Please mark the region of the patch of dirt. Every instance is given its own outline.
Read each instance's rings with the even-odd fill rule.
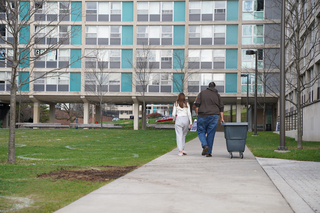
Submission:
[[[75,180],[87,181],[92,182],[100,182],[107,181],[112,179],[116,179],[120,177],[137,168],[137,166],[122,167],[110,166],[99,166],[103,168],[104,169],[101,169],[97,167],[78,170],[70,170],[63,168],[61,168],[56,171],[52,171],[48,173],[45,173],[37,175],[38,178],[45,178],[49,177],[55,179]]]

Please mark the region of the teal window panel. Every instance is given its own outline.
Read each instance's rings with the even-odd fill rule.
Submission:
[[[234,1],[231,0],[227,1],[227,21],[238,20],[239,18],[239,1]]]
[[[82,21],[82,2],[71,2],[71,21]]]
[[[70,73],[70,92],[81,92],[81,73]]]
[[[132,92],[132,73],[121,73],[121,92]]]
[[[28,1],[21,1],[19,5],[19,11],[20,11],[19,15],[19,19],[20,21],[24,20],[22,21],[26,21],[30,20],[30,2]]]
[[[174,4],[174,21],[185,21],[185,2],[183,1],[175,1]]]
[[[30,40],[30,27],[29,25],[25,25],[24,27],[23,25],[19,33],[19,43],[22,44],[28,44]]]
[[[21,85],[19,89],[19,91],[29,91],[29,72],[19,72],[19,76],[18,80],[20,86],[20,84],[24,84],[25,85]],[[28,83],[26,84],[23,83]]]
[[[225,92],[228,93],[237,93],[237,73],[226,73],[226,87]]]
[[[157,111],[157,109],[155,108],[153,108],[153,113],[156,113]]]
[[[21,59],[19,66],[19,68],[29,68],[30,66],[30,50],[28,49],[19,49],[20,52],[19,57],[20,61]]]
[[[81,68],[81,49],[71,49],[71,55],[70,53],[71,58],[70,59],[70,64],[71,62],[70,68]]]
[[[133,53],[132,49],[122,49],[122,53],[121,64],[122,69],[132,69],[132,65]]]
[[[174,49],[173,52],[173,69],[184,69],[185,57],[184,49]]]
[[[133,21],[133,2],[123,2],[122,5],[122,21],[125,22],[129,22]]]
[[[238,49],[227,49],[226,52],[226,69],[237,69],[238,59]]]
[[[133,26],[122,26],[122,45],[133,45]]]
[[[184,73],[173,73],[173,93],[183,93],[184,91]]]
[[[185,26],[174,26],[174,45],[185,45]]]
[[[82,41],[82,26],[71,26],[71,44],[74,45],[81,45]]]
[[[238,43],[238,25],[227,25],[226,40],[226,44],[229,45],[237,45]]]

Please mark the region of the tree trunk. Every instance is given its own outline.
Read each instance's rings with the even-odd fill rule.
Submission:
[[[11,97],[10,98],[10,120],[9,133],[8,152],[8,163],[14,163],[16,162],[15,155],[15,128],[16,110],[16,86],[17,85],[13,84],[12,85],[10,93]]]
[[[142,113],[142,130],[146,130],[146,105],[145,100],[143,100]]]
[[[301,93],[298,89],[297,92],[297,108],[296,106],[297,112],[297,149],[303,149],[302,138],[302,115],[301,111],[302,113],[301,104]]]

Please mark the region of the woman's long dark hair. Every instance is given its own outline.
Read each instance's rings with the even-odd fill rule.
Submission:
[[[187,102],[186,102],[184,93],[179,93],[178,98],[177,96],[176,104],[177,104],[182,108],[187,107]]]

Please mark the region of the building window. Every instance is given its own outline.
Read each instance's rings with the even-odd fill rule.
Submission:
[[[50,44],[50,45],[59,43],[60,44],[70,44],[70,39],[71,27],[67,25],[60,25],[59,27],[53,26],[36,25],[35,28],[35,43],[40,44]]]
[[[216,50],[209,49],[205,49],[203,50],[189,50],[189,63],[188,65],[189,69],[200,69],[198,68],[205,69],[225,69],[226,51],[225,49],[214,49]]]
[[[172,45],[173,30],[173,26],[137,26],[137,33],[138,31],[137,40],[137,44],[140,45]]]
[[[309,93],[309,98],[311,104],[314,100],[313,93],[313,86],[312,82],[314,82],[314,77],[315,79],[314,74],[314,70],[313,68],[309,70],[309,83],[308,81],[309,87],[308,91]]]
[[[189,45],[223,45],[225,44],[226,30],[226,26],[224,25],[204,25],[200,26],[189,26]]]
[[[36,92],[46,91],[47,92],[68,92],[70,87],[70,73],[50,73],[46,74],[43,72],[35,72],[34,74],[34,78],[35,80],[33,86],[33,90]]]
[[[192,21],[214,21],[212,20],[219,21],[224,21],[226,18],[226,1],[193,1],[189,2],[189,20]]]
[[[137,69],[142,69],[146,68],[153,69],[172,69],[173,57],[173,50],[137,50],[137,52],[136,65]]]
[[[255,74],[253,73],[244,73],[249,75],[249,82],[248,82],[247,81],[247,77],[241,77],[241,92],[243,93],[247,93],[247,82],[248,84],[249,89],[249,93],[254,93],[255,91]],[[258,73],[257,80],[257,93],[263,93],[263,75],[260,73]]]
[[[121,83],[120,81],[121,77],[121,73],[113,73],[95,72],[85,73],[85,91],[88,92],[120,92],[120,87]]]
[[[85,64],[86,68],[97,69],[101,70],[105,69],[120,68],[120,60],[121,56],[120,50],[114,50],[116,49],[111,50],[107,49],[86,49],[85,52]]]
[[[89,45],[107,45],[109,44],[110,36],[110,26],[86,26],[86,44]]]
[[[242,69],[255,69],[255,55],[246,55],[246,53],[247,49],[242,49]],[[257,60],[258,65],[258,69],[262,69],[264,65],[263,64],[263,57],[264,59],[263,53],[263,49],[258,49],[258,62]],[[255,50],[256,52],[256,49],[252,49]]]
[[[216,83],[216,88],[220,94],[225,92],[225,74],[219,73],[213,73],[215,74],[209,73],[193,73],[189,75],[188,82],[188,92],[193,93],[197,93],[207,88],[210,82],[212,82],[212,81]]]
[[[0,91],[10,91],[11,87],[10,81],[11,77],[11,72],[0,72]],[[0,59],[1,60],[1,57]],[[1,61],[0,62],[1,64]]]
[[[263,44],[263,36],[264,34],[263,25],[243,25],[242,28],[242,44]]]
[[[243,20],[260,20],[264,18],[264,0],[247,0],[243,1]]]
[[[97,21],[101,22],[110,21],[121,21],[121,16],[122,12],[121,7],[122,9],[122,3],[120,2],[86,2],[86,21]]]
[[[143,73],[138,73],[136,77],[136,91],[139,92],[143,92],[143,91],[145,87],[145,92],[156,93],[163,92],[167,92],[171,93],[172,91],[172,81],[173,77],[172,73],[147,73],[149,74]]]
[[[13,62],[9,61],[13,59],[13,50],[11,49],[0,48],[0,69],[1,67],[3,68],[8,67],[6,68],[11,68],[12,63]]]
[[[48,50],[42,49],[35,49],[35,55],[36,59],[34,62],[34,67],[37,68],[67,68],[69,67],[70,59],[70,49],[67,49],[51,50],[47,52],[46,51]]]
[[[188,92],[193,93],[199,93],[200,91],[199,87],[200,83],[200,75],[197,73],[190,73],[188,79]]]
[[[173,11],[174,6],[173,2],[138,2],[137,5],[137,19],[139,22],[142,21],[148,22],[148,21],[152,22],[157,21],[173,21]]]

